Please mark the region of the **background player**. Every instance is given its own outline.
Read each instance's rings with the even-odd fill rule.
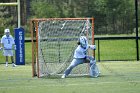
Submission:
[[[90,56],[87,55],[87,51],[89,47],[90,49],[95,50],[96,48],[96,46],[94,45],[89,45],[88,42],[87,38],[85,36],[81,36],[78,41],[78,46],[75,51],[74,54],[74,58],[71,63],[65,71],[61,78],[65,78],[69,75],[73,68],[79,65],[80,64],[86,63],[90,63],[90,76],[94,77],[98,77],[99,75],[99,70],[96,64],[96,61],[94,57]]]
[[[13,38],[11,34],[10,36],[10,29],[5,29],[4,31],[5,35],[2,36],[1,41],[1,49],[3,49],[3,55],[5,56],[6,60],[6,67],[8,67],[8,56],[12,57],[11,58],[12,66],[15,67],[16,66],[14,62],[13,51],[14,48],[15,50],[15,45],[14,38]]]

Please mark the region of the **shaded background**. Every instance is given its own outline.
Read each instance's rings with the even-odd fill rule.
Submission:
[[[21,2],[21,25],[25,30],[25,34],[26,38],[30,37],[29,24],[29,20],[32,18],[54,18],[77,17],[94,17],[95,19],[95,38],[97,46],[100,46],[99,49],[96,54],[98,55],[96,60],[135,60],[136,58],[136,39],[135,41],[136,32],[135,5],[135,0],[20,0]],[[0,37],[2,36],[5,28],[9,28],[12,30],[17,27],[17,7],[15,6],[0,6]],[[107,46],[111,45],[113,49],[115,49],[122,52],[115,53],[115,58],[109,58],[109,54],[114,51],[114,50],[111,51],[109,47]],[[121,40],[117,37],[125,37],[127,36],[128,38],[122,41],[124,43],[121,43],[122,49],[120,49],[120,47],[116,48],[119,43],[118,43],[117,39]],[[111,41],[109,41],[113,39],[102,40],[98,38],[100,37],[111,37],[109,36],[117,38],[115,41]],[[140,0],[138,0],[138,19],[140,23],[140,1]],[[18,0],[0,0],[0,3],[5,2],[15,2]],[[132,55],[125,58],[125,56],[121,56],[123,57],[121,58],[116,55],[125,55],[129,54],[130,52]],[[140,32],[140,24],[139,25],[138,32],[139,34]],[[133,39],[129,39],[129,38],[134,36],[134,38]],[[14,31],[11,33],[14,34]],[[131,50],[128,52],[126,51]],[[139,45],[140,47],[140,42]]]

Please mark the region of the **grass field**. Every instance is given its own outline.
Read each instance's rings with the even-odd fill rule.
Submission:
[[[136,60],[136,51],[135,40],[101,40],[100,43],[100,60],[132,60]],[[30,65],[32,57],[32,56],[31,52],[32,54],[32,48],[31,43],[25,43],[25,58],[26,64],[29,63]],[[3,63],[5,63],[5,58],[3,56],[1,51],[0,50],[0,55],[1,61],[0,59],[0,64]],[[95,52],[97,53],[95,53],[96,55],[96,60],[99,60],[98,57],[98,47],[97,47],[97,48]],[[140,52],[140,40],[139,42],[139,54]],[[98,44],[97,40],[95,44],[97,45],[95,46],[97,46],[99,45]],[[139,57],[140,59],[140,56]]]
[[[61,79],[60,77],[40,78],[33,78],[31,72],[31,65],[29,64],[24,66],[20,66],[13,68],[10,63],[9,66],[10,67],[5,67],[5,64],[1,64],[0,67],[0,93],[139,93],[140,91],[140,61],[138,62],[131,61],[127,62],[126,61],[124,62],[104,62],[98,63],[99,67],[100,67],[101,73],[100,77],[96,78],[91,78],[87,76],[79,77],[69,77],[65,79]]]
[[[58,76],[47,78],[34,78],[32,77],[31,56],[31,43],[26,43],[25,46],[25,57],[26,65],[24,66],[20,66],[13,68],[9,63],[9,67],[5,67],[5,62],[1,52],[0,55],[0,93],[115,93],[139,93],[140,89],[140,61],[136,61],[112,62],[102,62],[97,64],[99,65],[101,72],[101,76],[98,78],[90,78],[89,76],[77,77],[69,77],[65,79],[62,79]],[[136,59],[136,54],[135,41],[133,40],[128,41],[126,40],[117,40],[113,41],[109,40],[111,41],[100,41],[100,46],[101,58],[102,60],[107,59],[111,60],[114,59]],[[98,51],[97,53],[98,47],[95,54],[98,55]],[[96,41],[96,45],[98,44]]]

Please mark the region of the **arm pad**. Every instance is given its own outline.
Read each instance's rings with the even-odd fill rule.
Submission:
[[[89,45],[89,48],[93,50],[96,50],[96,45]]]

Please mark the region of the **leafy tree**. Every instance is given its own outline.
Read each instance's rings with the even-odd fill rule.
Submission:
[[[94,17],[95,19],[95,34],[129,34],[133,33],[133,29],[135,28],[135,17],[134,4],[134,0],[31,0],[32,2],[31,8],[32,10],[32,17],[40,18],[44,17],[48,18],[49,17],[87,17]]]
[[[4,6],[1,6],[0,9],[0,35],[3,35],[4,31],[5,28],[9,28],[9,29],[13,30],[15,26],[13,23],[13,16],[10,16],[8,10],[8,8]],[[13,31],[10,32],[13,34]]]
[[[35,3],[34,2],[30,3],[32,4],[32,10],[33,14],[32,12],[33,17],[37,18],[41,18],[46,17],[44,18],[54,17],[58,17],[58,13],[53,5],[49,4],[48,3],[44,1],[44,2],[39,1]]]

